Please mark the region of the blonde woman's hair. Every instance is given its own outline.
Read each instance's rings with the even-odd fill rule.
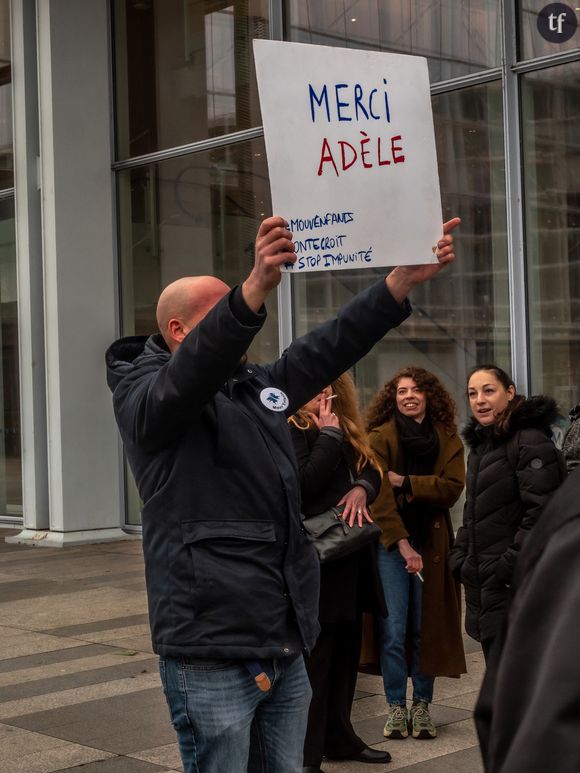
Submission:
[[[336,395],[333,400],[333,411],[338,417],[340,426],[344,433],[345,438],[354,449],[356,462],[356,470],[359,474],[368,463],[382,473],[382,469],[368,442],[358,404],[358,399],[355,385],[350,373],[345,372],[330,384],[332,394]],[[306,431],[315,425],[313,419],[302,408],[287,420],[298,429]]]

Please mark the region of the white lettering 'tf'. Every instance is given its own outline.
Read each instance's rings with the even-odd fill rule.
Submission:
[[[564,20],[566,17],[566,13],[564,12],[557,15],[553,14],[549,14],[549,27],[550,31],[555,32],[557,31],[558,34],[562,34],[562,31]],[[553,23],[556,22],[556,25]]]

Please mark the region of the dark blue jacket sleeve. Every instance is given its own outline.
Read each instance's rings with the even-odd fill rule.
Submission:
[[[385,279],[381,280],[360,293],[338,311],[337,316],[294,341],[278,361],[267,367],[271,383],[284,391],[288,395],[290,403],[286,415],[292,415],[323,388],[361,359],[390,330],[405,320],[412,310],[407,300],[402,305],[397,303],[387,290]]]

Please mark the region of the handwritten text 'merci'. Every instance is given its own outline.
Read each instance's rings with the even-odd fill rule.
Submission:
[[[354,122],[359,125],[364,122],[368,129],[375,122],[391,124],[391,113],[387,89],[387,80],[383,79],[384,88],[365,89],[361,84],[336,83],[333,87],[326,84],[318,87],[308,84],[310,115],[312,123]],[[405,162],[401,134],[393,135],[387,138],[383,136],[370,136],[368,132],[361,129],[357,138],[341,139],[331,143],[327,137],[323,137],[320,154],[317,175],[321,176],[326,169],[337,176],[353,168],[370,169],[374,167],[384,167]]]
[[[387,88],[387,80],[383,78],[384,89],[380,90],[378,88],[366,89],[359,84],[338,83],[329,89],[327,83],[316,89],[312,84],[308,84],[311,119],[313,124],[321,114],[330,123],[334,121],[345,122],[358,121],[385,121],[390,124],[391,119]]]

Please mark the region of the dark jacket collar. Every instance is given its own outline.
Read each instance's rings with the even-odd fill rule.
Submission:
[[[531,428],[542,430],[548,437],[552,434],[551,426],[555,421],[558,415],[557,403],[550,397],[541,395],[525,399],[513,410],[506,428],[502,431],[495,426],[491,429],[491,433],[494,438],[501,440],[506,440],[513,436],[522,429]],[[467,423],[462,431],[462,435],[468,446],[472,449],[478,446],[488,438],[490,433],[472,417]]]
[[[149,336],[135,336],[122,338],[114,342],[106,352],[107,380],[110,389],[114,391],[116,385],[122,380],[124,376],[143,365],[147,366],[151,365],[160,366],[170,359],[171,354],[160,332]],[[252,378],[256,371],[255,366],[244,357],[228,381],[230,392],[234,385]]]

